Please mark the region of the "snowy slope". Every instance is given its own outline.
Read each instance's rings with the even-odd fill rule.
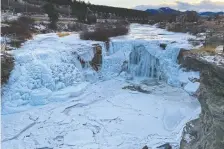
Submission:
[[[10,77],[8,84],[3,88],[2,105],[2,148],[7,149],[61,148],[66,149],[100,148],[105,149],[109,148],[132,149],[142,148],[146,144],[150,147],[155,148],[164,143],[169,142],[174,146],[178,147],[181,136],[182,130],[186,122],[197,117],[200,112],[200,106],[197,100],[192,97],[180,87],[183,84],[187,85],[186,90],[191,86],[196,87],[190,83],[189,78],[199,77],[199,73],[195,72],[185,72],[179,68],[176,59],[180,48],[190,49],[192,46],[188,44],[187,39],[196,37],[187,34],[177,33],[171,33],[153,26],[145,25],[132,24],[129,35],[111,38],[110,49],[107,51],[104,44],[100,42],[78,40],[78,34],[72,34],[68,36],[60,38],[55,34],[45,34],[35,36],[33,40],[28,41],[22,48],[12,52],[15,56],[15,67]],[[129,60],[129,54],[134,50],[139,47],[143,48],[143,51],[147,53],[141,65],[147,64],[147,66],[154,65],[153,59],[158,59],[160,66],[155,65],[161,72],[164,78],[160,80],[150,78],[140,75],[133,75],[131,81],[128,73],[122,73],[118,76],[122,64],[125,60]],[[93,53],[92,44],[99,43],[103,48],[103,65],[101,71],[97,74],[90,68],[83,69],[77,58],[79,54],[79,57],[87,62],[93,58]],[[124,88],[133,84],[147,89],[149,93],[143,93],[134,91]],[[167,47],[165,51],[159,47],[159,43],[166,43]],[[139,67],[136,71],[147,71],[147,67]],[[144,79],[145,84],[141,83]],[[190,94],[194,91],[189,90]]]

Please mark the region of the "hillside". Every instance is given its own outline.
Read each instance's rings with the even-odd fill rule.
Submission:
[[[85,16],[87,11],[87,6],[93,12],[99,16],[106,18],[113,16],[124,18],[138,17],[139,18],[146,18],[150,15],[146,12],[133,9],[122,8],[116,7],[107,6],[99,5],[95,5],[90,3],[86,3],[83,1],[76,1],[72,2],[71,0],[52,0],[52,1],[57,7],[57,9],[61,14],[66,15],[73,14],[72,10],[72,6],[78,8],[79,13],[81,13]],[[43,13],[42,7],[48,0],[39,1],[33,0],[22,0],[18,1],[10,0],[2,0],[1,2],[3,11],[4,10],[9,10],[9,9],[17,13],[25,12],[28,13]]]
[[[144,10],[150,14],[156,15],[157,14],[178,14],[183,13],[188,11],[181,11],[177,10],[167,7],[160,7],[162,8],[155,9],[151,9],[149,8]],[[207,11],[205,12],[198,12],[198,15],[206,17],[212,17],[218,15],[224,15],[224,12],[220,11],[221,12],[215,12]]]
[[[200,12],[199,15],[202,16],[208,16],[206,17],[210,16],[223,15],[224,15],[224,12]]]
[[[163,14],[161,13],[168,14],[178,14],[181,12],[174,9],[172,9],[168,7],[162,7],[158,9],[150,9],[144,10],[147,12],[154,15],[157,14]]]

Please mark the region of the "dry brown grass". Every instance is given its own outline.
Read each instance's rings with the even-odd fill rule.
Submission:
[[[216,52],[216,48],[213,46],[205,46],[207,47],[202,47],[198,49],[193,49],[192,52],[195,53],[201,53],[204,54],[202,53],[215,54]]]
[[[66,32],[60,32],[56,34],[60,37],[64,37],[70,35],[70,33]]]
[[[33,24],[34,24],[34,20],[31,18],[27,16],[22,16],[17,19],[19,20],[16,20],[9,22],[9,26],[1,27],[1,34],[4,35],[16,34],[17,37],[23,39],[29,39],[33,36],[32,35],[33,30],[31,29]]]

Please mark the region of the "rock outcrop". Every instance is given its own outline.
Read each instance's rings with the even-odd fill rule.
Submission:
[[[202,110],[199,119],[194,120],[188,123],[184,129],[183,136],[182,141],[181,139],[180,149],[224,149],[224,65],[220,65],[216,63],[207,61],[201,58],[195,54],[186,53],[180,60],[181,64],[188,69],[192,69],[195,70],[200,71],[200,86],[197,95],[198,95],[198,99],[201,105]]]
[[[83,68],[91,66],[95,71],[97,71],[101,68],[102,64],[102,46],[98,44],[94,44],[92,45],[93,55],[94,53],[92,60],[87,61],[83,59],[82,59],[80,55],[78,55],[78,59],[80,62]]]
[[[12,55],[5,53],[7,52],[3,52],[2,54],[1,52],[1,84],[3,84],[7,82],[11,72],[14,66],[14,60],[13,56],[10,56]]]
[[[90,63],[94,70],[97,71],[101,68],[102,62],[102,48],[99,44],[95,44],[94,46],[93,44],[94,56],[91,62]]]

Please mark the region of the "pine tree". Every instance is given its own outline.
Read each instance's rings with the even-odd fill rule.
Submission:
[[[71,5],[72,11],[73,16],[77,18],[80,22],[85,22],[86,18],[86,15],[87,7],[85,3],[86,2],[78,1],[80,2],[74,1],[73,2]]]
[[[55,8],[55,7],[52,2],[53,1],[49,1],[49,3],[46,3],[43,7],[45,13],[47,13],[50,21],[49,28],[53,29],[57,29],[57,23],[59,19],[59,15]]]

